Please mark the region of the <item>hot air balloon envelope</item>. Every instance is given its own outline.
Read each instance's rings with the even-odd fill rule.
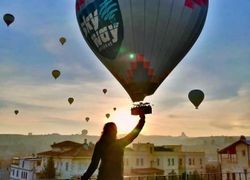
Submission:
[[[16,110],[13,112],[17,115],[19,112],[20,111]]]
[[[59,70],[53,70],[52,73],[52,75],[56,80],[60,75],[61,74]]]
[[[71,97],[69,98],[68,99],[69,104],[72,104],[74,102],[74,98]]]
[[[108,112],[105,116],[107,117],[105,118],[109,118],[110,116],[110,114]]]
[[[90,119],[91,118],[87,117],[84,119],[88,122]]]
[[[103,89],[103,93],[106,94],[107,93],[107,89]]]
[[[59,40],[62,45],[66,42],[66,38],[62,37],[59,39]]]
[[[5,14],[3,17],[3,19],[7,25],[8,26],[12,23],[14,22],[15,18],[12,14]]]
[[[204,98],[204,93],[200,90],[196,89],[191,91],[190,91],[188,95],[188,97],[189,99],[196,108],[197,110],[199,106],[200,105]]]
[[[83,36],[89,46],[99,59],[115,77],[121,84],[130,96],[133,102],[143,101],[146,96],[152,95],[163,81],[175,67],[183,58],[191,48],[197,39],[203,27],[206,18],[208,7],[208,0],[121,0],[76,0],[76,14],[79,26]]]

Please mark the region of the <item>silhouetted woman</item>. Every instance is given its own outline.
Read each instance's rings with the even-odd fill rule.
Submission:
[[[102,134],[99,141],[96,143],[94,151],[91,162],[87,170],[81,178],[81,180],[88,180],[92,175],[97,168],[100,161],[101,161],[97,178],[97,180],[123,180],[123,159],[124,151],[125,147],[133,141],[139,134],[144,125],[145,121],[145,115],[140,115],[140,119],[137,125],[129,134],[124,137],[120,139],[116,139],[117,132],[117,128],[114,122],[105,123]]]

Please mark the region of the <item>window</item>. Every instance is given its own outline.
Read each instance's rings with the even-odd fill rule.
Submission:
[[[137,158],[136,161],[136,166],[139,166],[139,158]]]
[[[15,169],[13,169],[12,174],[14,177],[15,173]]]
[[[68,171],[68,170],[69,166],[68,168],[69,164],[67,161],[65,164],[65,170]]]
[[[183,164],[181,157],[179,160],[179,165],[182,166],[182,162]]]
[[[244,156],[246,156],[246,151],[244,150],[242,150],[242,156],[246,157]]]
[[[192,161],[190,157],[189,160],[189,165],[192,165]]]
[[[24,168],[24,159],[22,162],[22,168]]]
[[[19,171],[17,169],[16,173],[16,177],[20,176],[19,175]]]
[[[160,160],[161,159],[157,158],[157,166],[160,166]]]
[[[170,166],[171,165],[170,158],[168,158],[168,166]]]
[[[144,162],[142,157],[141,160],[141,166],[143,166]]]
[[[172,158],[172,166],[174,166],[174,158]]]

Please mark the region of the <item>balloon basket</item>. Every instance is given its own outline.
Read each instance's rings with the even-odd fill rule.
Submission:
[[[146,114],[152,114],[152,108],[149,103],[140,103],[136,105],[135,104],[133,108],[131,108],[131,115],[135,115]]]

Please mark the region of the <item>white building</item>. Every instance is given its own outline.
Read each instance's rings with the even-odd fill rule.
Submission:
[[[10,180],[36,180],[38,179],[37,174],[39,174],[41,171],[41,158],[33,157],[19,158],[17,157],[12,159],[12,163],[10,169]]]
[[[38,153],[38,157],[42,158],[42,162],[41,164],[43,171],[47,165],[48,160],[51,156],[52,157],[54,162],[56,173],[56,179],[70,179],[73,177],[79,176],[83,174],[83,172],[85,172],[88,167],[90,163],[93,151],[94,145],[91,143],[87,144],[87,143],[86,139],[84,144],[82,144],[70,141],[65,141],[51,145],[52,150],[44,152]]]
[[[238,179],[250,179],[250,140],[246,140],[245,136],[241,136],[239,140],[222,149],[218,151],[218,156],[221,167],[221,171],[223,175],[223,179],[237,180]]]
[[[201,174],[205,173],[205,152],[186,152],[182,150],[182,145],[175,145],[155,146],[149,143],[139,143],[137,144],[133,144],[133,148],[127,148],[124,155],[124,171],[125,175],[166,175],[181,174],[185,172],[189,174],[196,172]]]

